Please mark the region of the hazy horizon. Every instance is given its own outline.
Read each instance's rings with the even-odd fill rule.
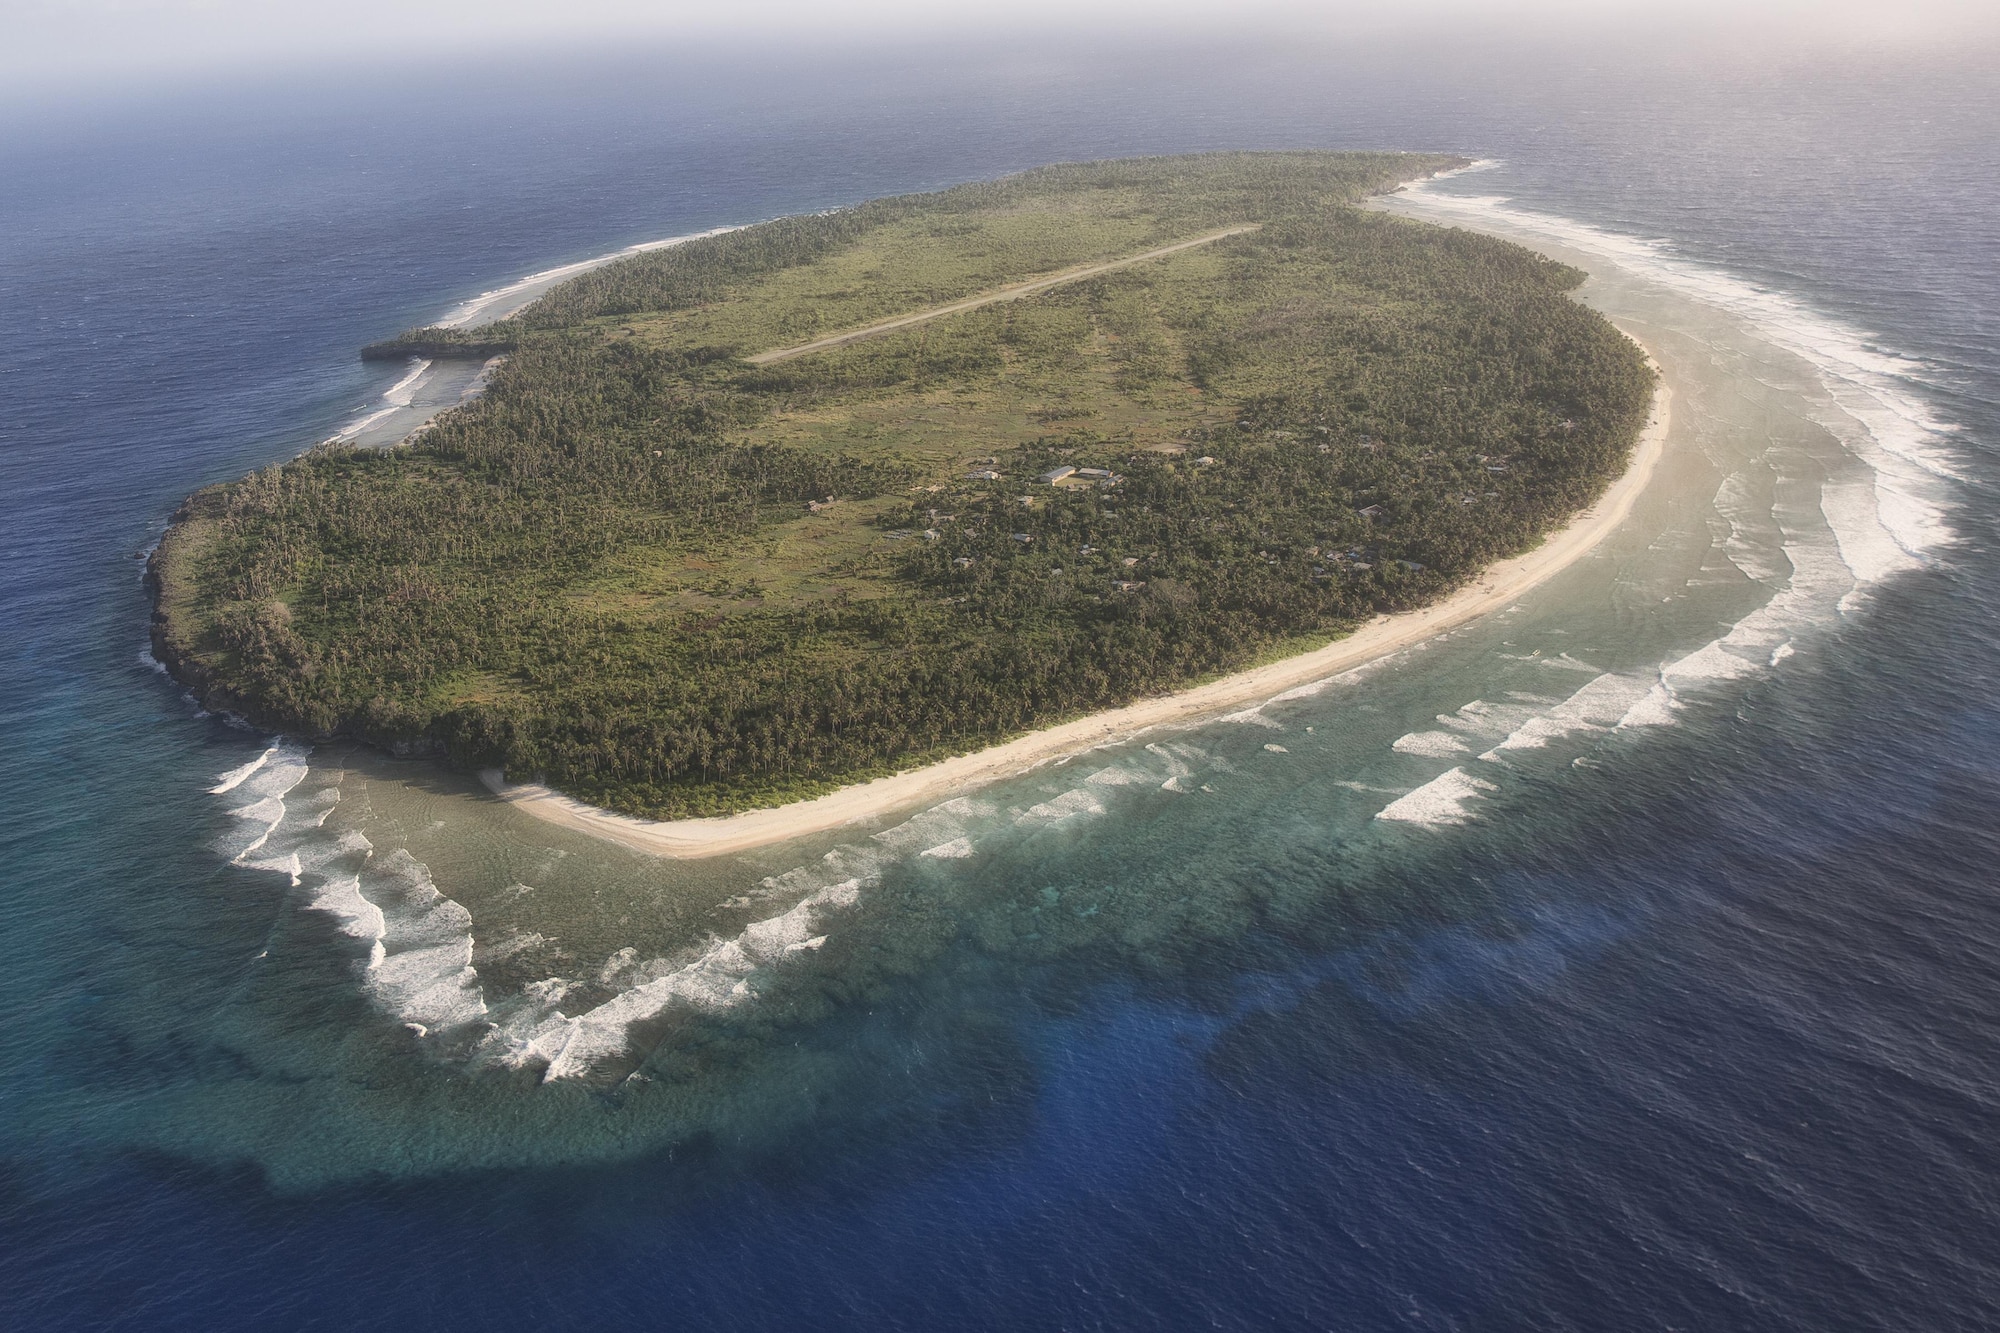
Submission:
[[[869,0],[832,7],[793,0],[759,0],[731,7],[627,0],[582,0],[558,13],[526,0],[435,0],[417,7],[366,0],[338,8],[304,11],[233,0],[27,0],[0,18],[0,75],[14,100],[93,98],[198,88],[214,81],[287,74],[319,78],[354,76],[468,59],[685,57],[755,43],[779,49],[807,44],[834,57],[944,43],[1041,52],[1058,61],[1078,48],[1115,41],[1154,45],[1199,41],[1246,45],[1279,40],[1321,47],[1498,36],[1594,43],[1677,38],[1727,57],[1735,50],[1896,52],[1955,56],[2000,39],[2000,18],[1970,0],[1817,4],[1801,0],[1699,1],[1667,9],[1633,0],[1508,0],[1496,5],[1457,0],[1357,0],[1328,4],[1257,0],[1230,6],[1199,0],[972,3],[945,12],[907,0]]]

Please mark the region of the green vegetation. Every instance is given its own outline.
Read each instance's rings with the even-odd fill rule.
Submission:
[[[750,228],[609,264],[550,293],[511,322],[451,336],[516,346],[485,394],[394,451],[327,448],[191,497],[155,559],[157,652],[182,677],[270,726],[436,748],[619,809],[662,817],[712,813],[799,798],[1225,671],[1439,596],[1568,519],[1619,473],[1645,416],[1652,376],[1632,343],[1567,296],[1583,275],[1504,242],[1353,209],[1360,198],[1456,161],[1400,154],[1220,154],[1076,165]],[[1119,258],[1248,222],[1258,230],[838,348],[755,367],[742,358],[1038,276]]]

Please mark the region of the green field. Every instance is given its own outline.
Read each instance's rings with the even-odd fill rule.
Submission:
[[[1570,518],[1619,473],[1645,417],[1652,378],[1635,346],[1567,296],[1583,275],[1500,241],[1356,210],[1358,200],[1459,160],[1392,154],[1270,153],[1078,164],[747,229],[609,264],[556,289],[502,328],[517,348],[484,395],[394,451],[328,448],[191,497],[154,559],[156,651],[178,675],[268,726],[437,749],[622,810],[660,816],[715,813],[796,799],[1224,672],[1441,595]],[[1246,225],[1255,229],[1040,292],[766,365],[747,358],[931,307]],[[412,339],[492,339],[491,329],[412,332]]]

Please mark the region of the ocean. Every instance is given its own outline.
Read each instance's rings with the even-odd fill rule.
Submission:
[[[2000,436],[2000,108],[1990,52],[1778,50],[1708,38],[1584,45],[1530,37],[1469,41],[672,52],[368,70],[13,106],[0,131],[0,876],[10,927],[0,1001],[0,1321],[10,1328],[1986,1329],[2000,1322],[2000,664],[1993,449]],[[1581,295],[1649,346],[1674,394],[1666,457],[1629,521],[1594,553],[1491,618],[1253,709],[1089,753],[935,807],[734,858],[666,863],[541,824],[442,767],[263,734],[203,711],[149,662],[141,562],[182,496],[343,433],[370,440],[467,390],[464,376],[357,362],[355,348],[412,325],[507,308],[534,278],[626,247],[1064,160],[1221,147],[1459,150],[1481,165],[1381,206],[1513,237],[1592,273]]]

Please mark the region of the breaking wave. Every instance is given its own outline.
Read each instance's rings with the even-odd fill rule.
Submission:
[[[858,901],[863,888],[878,881],[881,858],[843,847],[827,854],[821,866],[767,879],[761,887],[774,896],[798,888],[800,882],[855,870],[841,878],[814,885],[788,909],[753,922],[731,937],[715,937],[685,956],[657,958],[643,963],[629,947],[613,955],[599,974],[599,983],[625,985],[612,999],[573,1015],[558,1007],[581,983],[560,977],[547,977],[526,987],[507,1018],[495,1026],[483,1045],[484,1058],[512,1067],[543,1066],[543,1082],[586,1077],[629,1050],[634,1025],[658,1018],[676,1008],[699,1012],[729,1010],[755,998],[764,973],[789,957],[818,950],[827,941],[827,918]]]
[[[544,291],[558,283],[619,259],[741,229],[737,226],[726,226],[636,244],[610,253],[535,272],[506,285],[482,293],[462,303],[437,322],[440,327],[463,327],[510,317]]]
[[[417,388],[432,369],[433,361],[414,357],[405,375],[384,392],[380,400],[384,405],[351,421],[329,439],[330,444],[354,438],[382,419],[410,407]]]
[[[1201,771],[1232,772],[1228,762],[1195,745],[1164,741],[1146,747],[1029,806],[1004,809],[992,800],[964,797],[943,802],[870,836],[865,843],[839,845],[815,862],[762,880],[755,889],[719,904],[723,910],[763,914],[731,933],[718,933],[695,947],[648,959],[630,947],[618,950],[592,976],[545,976],[528,984],[493,1008],[492,1025],[476,1057],[509,1068],[540,1069],[543,1083],[610,1076],[635,1062],[637,1031],[680,1014],[716,1014],[754,1003],[776,979],[784,963],[817,953],[891,866],[902,863],[918,873],[957,876],[990,833],[1061,837],[1073,826],[1105,816],[1115,792],[1132,797],[1161,790],[1191,792]],[[608,988],[615,993],[585,1007],[573,1000]]]
[[[1729,313],[1773,345],[1799,357],[1814,371],[1827,398],[1816,417],[1872,475],[1859,485],[1835,484],[1823,504],[1847,565],[1866,583],[1920,565],[1928,554],[1955,539],[1947,520],[1946,484],[1966,478],[1950,439],[1957,429],[1931,412],[1918,387],[1931,368],[1918,361],[1881,350],[1873,337],[1811,307],[1798,298],[1677,255],[1663,242],[1630,236],[1518,207],[1505,197],[1454,195],[1424,183],[1408,191],[1424,212],[1534,235],[1607,260],[1679,294]]]
[[[1512,759],[1572,734],[1670,725],[1695,693],[1768,673],[1793,654],[1798,636],[1854,610],[1875,584],[1928,564],[1955,537],[1946,519],[1950,484],[1964,477],[1949,441],[1955,428],[1933,416],[1919,392],[1923,365],[1877,349],[1872,339],[1794,298],[1673,255],[1665,245],[1514,207],[1506,198],[1452,195],[1426,186],[1412,188],[1421,212],[1556,243],[1593,255],[1731,316],[1769,344],[1798,357],[1813,371],[1823,397],[1808,396],[1814,417],[1849,455],[1815,483],[1779,471],[1779,499],[1761,504],[1744,472],[1726,475],[1713,501],[1719,552],[1742,576],[1775,588],[1768,600],[1715,638],[1647,672],[1600,673],[1560,705],[1530,712],[1469,766],[1470,738],[1502,715],[1498,706],[1477,701],[1438,719],[1442,729],[1407,733],[1391,744],[1396,753],[1455,765],[1380,809],[1380,820],[1441,826],[1465,823]],[[1589,670],[1587,664],[1568,659],[1549,662]]]
[[[329,833],[324,826],[340,801],[343,773],[338,769],[315,770],[308,762],[311,748],[282,739],[245,764],[219,775],[210,793],[227,798],[225,811],[236,823],[220,840],[229,864],[284,875],[291,887],[307,890],[306,908],[335,916],[343,933],[366,943],[369,951],[360,976],[362,989],[381,1011],[408,1026],[419,1035],[462,1028],[484,1017],[485,1005],[471,960],[473,945],[471,913],[437,889],[426,867],[403,849],[378,857],[372,843],[356,829]]]
[[[1377,819],[1438,826],[1462,824],[1473,818],[1474,801],[1500,789],[1495,779],[1512,761],[1563,738],[1589,732],[1610,733],[1672,724],[1695,695],[1725,683],[1767,674],[1792,654],[1798,636],[1838,620],[1864,582],[1844,559],[1831,523],[1816,530],[1774,508],[1772,517],[1783,539],[1779,550],[1791,574],[1767,602],[1734,623],[1725,633],[1646,672],[1602,672],[1554,706],[1536,708],[1473,701],[1452,714],[1438,715],[1439,730],[1407,733],[1392,743],[1391,750],[1411,757],[1450,760],[1458,765],[1379,810]],[[1476,756],[1481,776],[1459,762],[1472,751],[1472,738],[1494,732],[1504,722],[1504,734]]]

